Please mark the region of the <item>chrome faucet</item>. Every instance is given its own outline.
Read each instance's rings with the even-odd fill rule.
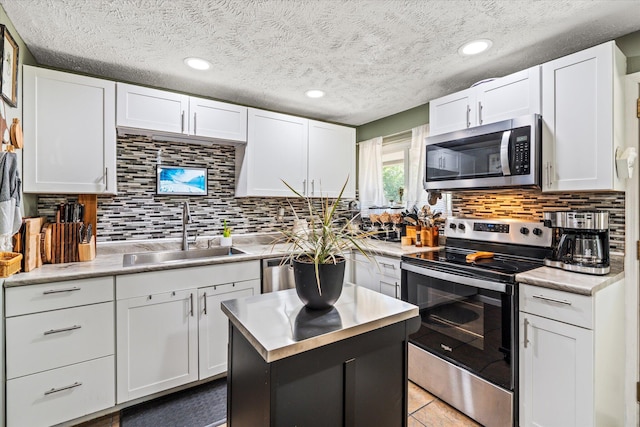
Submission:
[[[192,223],[192,219],[190,211],[188,202],[186,200],[183,204],[182,221],[182,250],[186,251],[189,250],[189,246],[187,230],[187,224]],[[196,237],[197,239],[197,234]]]

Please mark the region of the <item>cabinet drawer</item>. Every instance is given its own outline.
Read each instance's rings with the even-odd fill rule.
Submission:
[[[5,293],[6,317],[21,315],[82,305],[109,301],[113,301],[114,295],[113,276],[79,280],[63,281],[59,282],[6,288]]]
[[[7,378],[10,379],[109,355],[114,354],[114,309],[113,302],[99,304],[15,317],[6,319],[6,366]]]
[[[260,279],[260,261],[245,261],[195,267],[191,267],[117,276],[116,281],[116,298],[119,300],[187,289],[210,286],[255,279]]]
[[[105,409],[115,405],[115,385],[114,356],[109,356],[98,359],[7,381],[6,388],[7,427],[29,427],[49,426],[73,419]]]
[[[400,264],[400,259],[389,258],[389,257],[376,256],[377,261],[382,275],[389,278],[393,278],[400,279],[401,275]]]
[[[534,286],[520,284],[520,311],[537,315],[562,322],[590,329],[593,327],[593,314],[592,297],[557,290]]]

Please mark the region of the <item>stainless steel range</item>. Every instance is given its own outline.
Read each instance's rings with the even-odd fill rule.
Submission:
[[[518,342],[517,313],[518,289],[515,274],[543,266],[543,259],[551,254],[552,231],[542,223],[500,219],[448,218],[445,224],[446,247],[440,251],[402,256],[401,298],[420,307],[422,322],[420,330],[410,336],[409,353],[409,379],[431,392],[485,426],[517,426],[517,352]]]

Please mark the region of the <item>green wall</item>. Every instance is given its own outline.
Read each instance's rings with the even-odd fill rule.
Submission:
[[[414,127],[428,123],[429,117],[429,105],[425,104],[372,122],[356,127],[356,141],[363,141],[380,136],[384,136],[412,129]]]
[[[405,131],[417,126],[428,123],[429,111],[428,103],[420,106],[362,125],[356,128],[356,137],[357,141],[364,141],[376,137],[390,135],[398,132]],[[627,73],[629,74],[640,71],[640,30],[616,39],[617,45],[627,57]]]

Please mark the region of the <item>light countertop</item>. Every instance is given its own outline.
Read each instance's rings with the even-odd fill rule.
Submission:
[[[150,271],[162,270],[254,260],[258,260],[269,257],[283,256],[289,253],[290,249],[289,245],[281,243],[273,243],[275,235],[271,234],[234,235],[233,246],[245,252],[241,254],[219,257],[184,260],[154,264],[148,264],[123,267],[123,254],[141,252],[179,249],[180,239],[155,239],[139,241],[98,243],[98,254],[93,261],[56,264],[45,264],[41,267],[26,273],[18,273],[4,279],[4,286],[9,287],[104,276],[128,274]],[[402,246],[398,243],[390,243],[366,238],[366,248],[369,253],[384,255],[398,258],[405,254],[435,250],[439,247],[427,247],[417,248],[413,246]],[[197,245],[201,248],[206,248],[206,240],[202,239]]]
[[[622,257],[612,257],[610,273],[606,275],[599,276],[572,272],[546,266],[525,272],[516,275],[516,281],[520,283],[528,284],[553,289],[584,295],[593,295],[598,291],[624,278],[623,263]]]
[[[309,310],[305,308],[293,289],[221,302],[222,310],[229,318],[232,324],[243,334],[265,361],[269,363],[380,328],[416,317],[420,314],[416,306],[362,287],[345,284],[341,295],[334,307],[328,310]]]

